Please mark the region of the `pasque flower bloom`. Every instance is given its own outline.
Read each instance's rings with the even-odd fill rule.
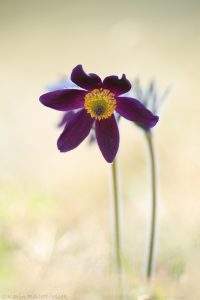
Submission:
[[[137,123],[149,128],[155,126],[158,121],[158,117],[152,113],[140,102],[133,98],[122,96],[131,89],[131,83],[127,80],[125,75],[123,74],[121,78],[114,76],[108,76],[102,81],[100,77],[93,73],[86,74],[81,65],[77,65],[72,71],[71,75],[71,79],[77,86],[77,88],[71,88],[61,89],[43,94],[40,98],[41,103],[46,106],[61,111],[72,111],[72,114],[66,114],[67,121],[63,131],[57,142],[58,149],[62,152],[67,152],[77,147],[88,135],[93,126],[95,127],[95,134],[98,145],[106,161],[111,162],[113,161],[117,153],[119,145],[119,131],[115,115],[116,111],[120,115],[129,120]]]

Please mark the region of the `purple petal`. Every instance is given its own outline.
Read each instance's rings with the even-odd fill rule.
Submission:
[[[131,88],[131,84],[126,78],[125,74],[123,74],[120,80],[118,76],[109,76],[104,79],[103,84],[103,88],[108,89],[112,92],[116,94],[116,95],[120,95],[125,93],[129,91]]]
[[[110,118],[101,120],[96,120],[95,125],[95,129],[97,142],[100,149],[106,161],[110,163],[113,161],[117,153],[119,146],[119,132],[117,123],[113,114]]]
[[[146,108],[142,103],[137,100],[133,98],[123,97],[118,97],[117,100],[117,106],[116,111],[122,116],[127,119],[131,121],[133,121],[146,128],[150,128],[155,126],[158,121],[159,118]]]
[[[65,113],[64,114],[61,119],[59,123],[58,122],[58,127],[62,127],[63,126],[68,122],[69,122],[72,117],[74,116],[75,112],[76,111],[69,111]]]
[[[81,108],[84,106],[84,98],[86,94],[86,91],[73,89],[64,89],[62,90],[58,90],[44,94],[39,99],[42,104],[46,106],[57,110],[64,111],[76,109]]]
[[[72,81],[80,87],[87,90],[91,90],[96,88],[100,88],[102,86],[102,82],[100,77],[97,75],[92,73],[90,74],[86,74],[83,69],[82,65],[78,65],[72,70],[71,79]]]
[[[91,129],[94,119],[92,119],[85,109],[84,109],[80,111],[74,114],[74,115],[66,125],[64,129],[57,142],[57,146],[60,151],[62,152],[66,152],[71,150],[77,147],[88,135]]]

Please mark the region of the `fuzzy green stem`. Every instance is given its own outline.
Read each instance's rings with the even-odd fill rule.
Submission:
[[[114,238],[115,248],[116,264],[119,274],[121,274],[122,270],[122,260],[121,253],[122,255],[121,242],[121,235],[120,220],[120,216],[119,197],[118,182],[118,178],[116,161],[115,159],[111,165],[112,175],[112,183],[113,197],[113,201],[114,221]]]
[[[155,265],[155,252],[156,232],[157,208],[157,195],[156,186],[157,184],[156,167],[155,150],[153,140],[153,136],[151,131],[146,131],[145,135],[146,137],[149,155],[151,183],[151,209],[150,230],[150,236],[148,248],[147,258],[147,262],[146,277],[149,282],[152,278],[153,273],[153,269]]]

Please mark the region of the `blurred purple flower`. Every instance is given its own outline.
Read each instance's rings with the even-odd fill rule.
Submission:
[[[66,124],[64,129],[57,142],[58,149],[62,152],[67,152],[77,147],[89,134],[93,126],[95,127],[95,134],[98,145],[102,154],[107,162],[111,163],[114,159],[117,153],[119,145],[119,132],[115,114],[116,112],[125,118],[147,128],[155,126],[158,121],[158,117],[150,112],[141,102],[133,98],[122,96],[131,89],[131,84],[123,73],[121,78],[112,75],[107,77],[102,81],[100,77],[93,73],[86,74],[81,65],[77,65],[72,71],[71,77],[71,81],[78,86],[75,90],[67,87],[43,94],[40,98],[40,102],[46,106],[58,110],[72,113],[65,114],[61,123]]]
[[[143,104],[146,108],[150,110],[154,114],[159,114],[161,107],[171,91],[171,86],[167,87],[163,93],[159,93],[156,84],[156,82],[152,80],[147,87],[148,88],[143,88],[141,84],[139,79],[135,79],[134,84],[133,95],[131,96],[138,98]],[[136,122],[136,124],[146,131],[148,131],[152,128],[150,128],[144,125],[146,124],[141,124]]]
[[[72,88],[76,89],[78,88],[76,84],[74,83],[67,77],[66,78],[63,76],[64,77],[57,82],[53,84],[49,85],[46,86],[47,90],[51,92],[57,90],[69,88],[74,89]]]

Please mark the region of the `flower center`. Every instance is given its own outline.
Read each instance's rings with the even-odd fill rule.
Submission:
[[[116,107],[116,100],[113,93],[111,93],[108,89],[104,89],[100,88],[102,89],[95,89],[91,92],[86,94],[84,104],[85,108],[92,118],[95,118],[99,120],[109,118],[113,113]]]

